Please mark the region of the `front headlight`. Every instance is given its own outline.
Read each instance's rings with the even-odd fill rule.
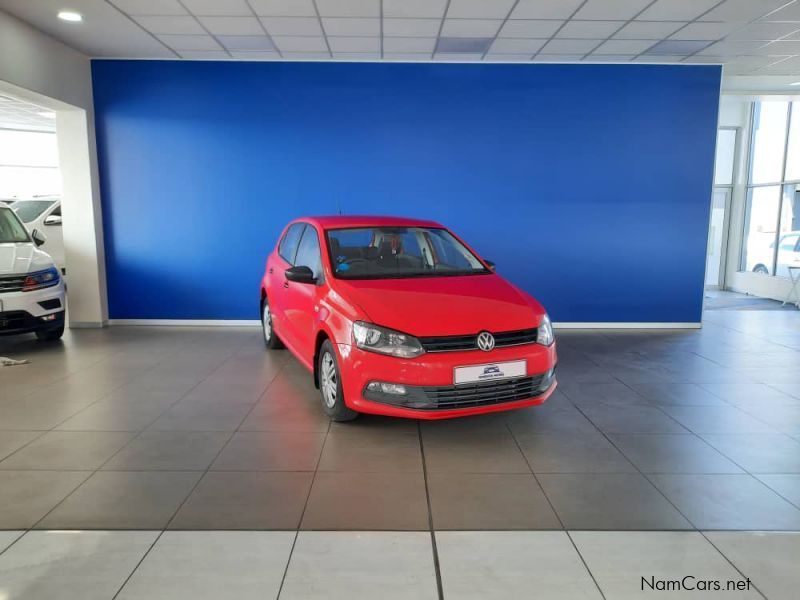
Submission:
[[[48,269],[27,275],[23,283],[22,291],[25,292],[32,291],[53,286],[58,284],[60,278],[60,274],[57,268],[53,267],[48,268]]]
[[[369,351],[405,358],[412,358],[423,354],[424,350],[419,342],[415,337],[369,323],[358,321],[353,324],[353,335],[357,347]]]
[[[540,325],[539,325],[537,333],[537,343],[546,346],[551,345],[554,341],[554,336],[551,322],[547,314],[545,314]]]

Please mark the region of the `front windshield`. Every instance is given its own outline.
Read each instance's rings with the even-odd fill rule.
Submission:
[[[46,210],[56,202],[53,200],[25,200],[21,201],[16,201],[13,205],[13,209],[24,223],[30,223],[36,219]]]
[[[327,235],[332,267],[336,277],[346,279],[374,279],[466,275],[489,272],[475,255],[446,230],[437,228],[407,227],[366,227],[361,228],[328,230]]]
[[[20,221],[15,216],[11,209],[6,207],[0,207],[0,243],[22,243],[30,241],[27,231]]]

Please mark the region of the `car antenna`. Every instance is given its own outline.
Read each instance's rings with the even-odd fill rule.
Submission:
[[[337,204],[337,211],[339,216],[340,216],[344,213],[342,213],[341,205],[339,200],[338,198],[336,202]]]

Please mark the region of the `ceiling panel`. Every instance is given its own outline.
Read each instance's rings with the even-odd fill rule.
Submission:
[[[252,11],[245,0],[180,0],[185,7],[192,13],[196,15],[207,16],[248,16],[252,15]]]
[[[451,0],[447,12],[447,18],[501,19],[505,19],[514,4],[515,0]]]
[[[601,39],[606,38],[612,35],[624,25],[625,21],[595,21],[571,20],[565,24],[563,28],[556,35],[557,38],[575,39]]]
[[[687,23],[683,22],[677,22],[673,21],[665,22],[643,21],[631,21],[620,30],[613,37],[617,39],[645,39],[654,40],[663,39],[669,36]]]
[[[445,9],[447,5],[447,0],[383,0],[383,14],[384,18],[403,18],[407,17],[420,18],[441,18],[444,14]]]
[[[502,20],[459,19],[453,19],[447,18],[444,22],[441,35],[451,37],[494,37],[502,24]]]
[[[526,38],[548,38],[554,35],[567,22],[558,20],[507,20],[502,27],[499,33],[499,37]]]
[[[262,16],[273,16],[316,17],[317,13],[314,6],[313,0],[248,0],[249,4],[257,15]]]
[[[0,95],[0,129],[15,129],[48,132],[55,132],[55,114],[51,111],[38,106],[7,95]]]
[[[264,35],[264,30],[261,24],[255,16],[202,16],[197,18],[209,32],[216,35]]]
[[[333,36],[380,36],[380,19],[368,18],[337,18],[323,18],[322,22],[326,35]]]
[[[720,3],[720,0],[657,0],[656,2],[645,9],[637,18],[641,20],[664,21],[687,21],[695,19],[715,6]]]
[[[724,64],[744,75],[783,73],[796,67],[800,53],[800,0],[786,4],[789,0],[505,0],[315,0],[69,0],[69,7],[84,15],[83,23],[64,23],[55,17],[64,0],[0,0],[0,7],[92,57],[241,59],[246,60],[317,60],[321,57],[345,60],[393,60],[406,53],[412,61],[431,56],[438,43],[435,60],[546,60],[581,60],[710,63]]]
[[[401,36],[422,37],[437,36],[442,22],[441,19],[432,19],[422,18],[418,19],[406,18],[385,18],[383,21],[383,32],[384,36]]]
[[[651,0],[588,0],[573,17],[576,19],[620,19],[625,20],[632,19],[648,5],[653,1]]]
[[[260,17],[261,21],[270,35],[312,36],[322,36],[322,31],[320,21],[317,17]]]
[[[154,34],[181,34],[185,35],[196,34],[204,34],[205,32],[203,28],[195,17],[187,15],[183,16],[134,16],[133,19],[145,29]]]

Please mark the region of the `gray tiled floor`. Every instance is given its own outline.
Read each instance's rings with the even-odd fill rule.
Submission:
[[[0,589],[7,600],[40,600],[54,598],[73,600],[146,600],[365,599],[410,600],[443,598],[493,600],[544,598],[550,600],[651,598],[662,594],[701,598],[767,598],[771,600],[795,600],[800,582],[796,561],[800,551],[800,533],[729,532],[551,531],[438,531],[434,539],[429,532],[353,531],[31,531],[0,531]],[[717,582],[721,591],[654,591],[645,586],[683,583],[696,586],[705,581]]]
[[[286,351],[265,352],[257,328],[209,328],[129,327],[70,331],[60,344],[39,344],[30,337],[0,338],[0,354],[32,360],[30,365],[0,369],[0,529],[343,530],[549,530],[582,528],[596,530],[800,529],[800,313],[789,311],[715,311],[707,313],[702,331],[559,331],[559,389],[543,407],[444,422],[418,422],[365,416],[350,424],[331,424],[323,416],[311,378]]]

